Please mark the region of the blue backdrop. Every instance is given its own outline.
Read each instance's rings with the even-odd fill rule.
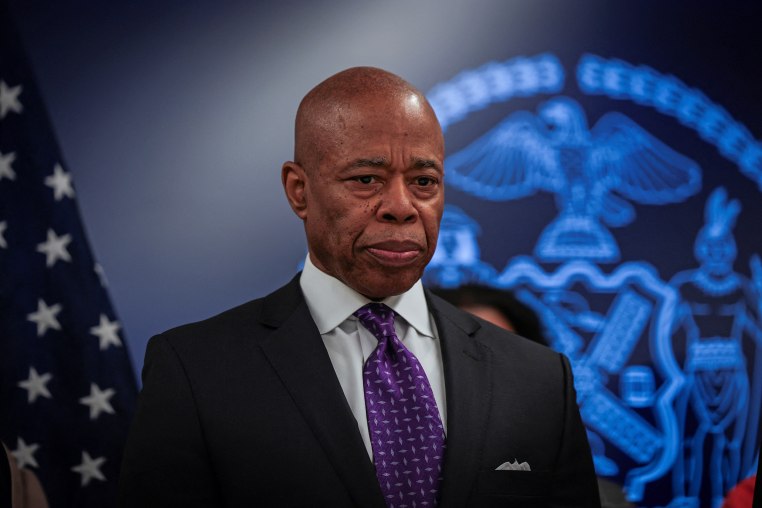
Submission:
[[[762,183],[762,101],[760,95],[758,8],[748,6],[617,4],[598,2],[319,2],[132,2],[121,5],[84,1],[70,7],[36,0],[11,3],[60,140],[95,253],[110,280],[110,289],[136,368],[140,370],[147,337],[171,326],[202,318],[272,290],[292,276],[305,252],[300,225],[281,196],[278,168],[292,155],[292,120],[299,100],[311,86],[334,72],[351,65],[376,65],[400,74],[427,92],[446,131],[447,207],[438,252],[426,276],[431,284],[451,286],[474,280],[513,290],[542,316],[553,346],[573,359],[582,414],[588,428],[598,473],[625,485],[630,498],[642,506],[710,506],[756,465],[760,439],[756,432],[762,398],[762,325],[760,318]]]

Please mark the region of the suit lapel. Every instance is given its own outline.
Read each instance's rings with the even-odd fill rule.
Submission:
[[[453,307],[437,297],[427,293],[430,310],[433,314],[441,341],[447,404],[447,444],[441,490],[442,507],[457,507],[466,505],[478,471],[489,414],[492,393],[491,350],[471,337],[481,325],[469,315]]]
[[[304,300],[296,277],[285,287],[267,297],[258,318],[260,322],[275,329],[269,337],[261,343],[261,348],[295,402],[356,504],[362,506],[385,506],[373,467],[359,433],[356,421],[348,405],[320,336]]]

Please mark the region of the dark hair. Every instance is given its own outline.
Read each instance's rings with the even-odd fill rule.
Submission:
[[[521,336],[544,345],[549,345],[543,333],[541,323],[535,311],[519,300],[509,291],[485,286],[468,284],[454,289],[432,288],[432,292],[458,307],[477,306],[475,305],[490,307],[500,312],[513,326],[517,334]]]

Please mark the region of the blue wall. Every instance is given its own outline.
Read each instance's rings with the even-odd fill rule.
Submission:
[[[690,505],[701,495],[703,507],[752,468],[759,444],[754,430],[762,398],[762,370],[759,291],[762,271],[753,268],[762,250],[759,220],[762,215],[762,102],[758,90],[759,9],[704,5],[664,6],[659,3],[451,1],[293,2],[130,2],[123,5],[82,0],[73,7],[37,1],[11,3],[62,146],[95,254],[104,268],[136,368],[140,370],[147,337],[169,327],[205,317],[265,293],[289,279],[306,252],[300,224],[287,207],[279,183],[280,164],[292,156],[292,120],[299,100],[312,85],[338,70],[353,65],[375,65],[397,72],[428,93],[446,129],[449,204],[437,257],[426,278],[445,287],[473,279],[513,290],[544,317],[553,346],[571,356],[599,473],[627,486],[631,497],[643,506]]]

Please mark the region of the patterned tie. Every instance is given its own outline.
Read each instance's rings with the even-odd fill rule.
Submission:
[[[376,349],[372,352],[365,365],[363,378],[365,389],[366,411],[377,477],[383,493],[389,507],[407,507],[436,506],[445,446],[444,430],[430,384],[422,367],[417,359],[399,340],[394,329],[395,312],[384,304],[370,303],[353,313],[359,320],[379,341]]]

